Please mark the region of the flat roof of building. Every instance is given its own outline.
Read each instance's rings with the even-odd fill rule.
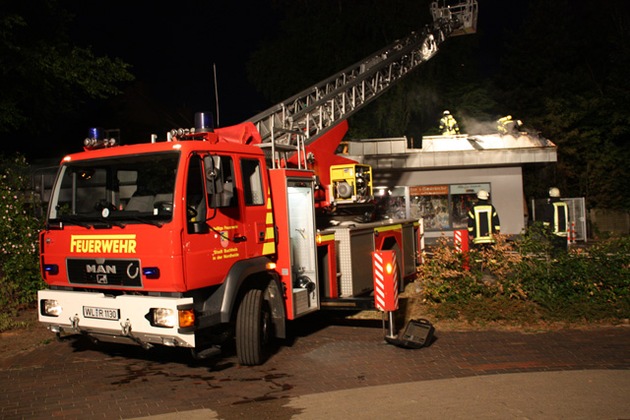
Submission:
[[[485,135],[425,136],[420,144],[415,144],[406,137],[370,139],[349,142],[348,155],[361,162],[370,165],[375,169],[435,169],[439,168],[466,167],[511,166],[532,163],[557,162],[557,147],[553,142],[540,136],[526,133],[520,133],[516,136],[493,134]]]

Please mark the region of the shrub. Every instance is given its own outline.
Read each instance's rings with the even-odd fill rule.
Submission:
[[[446,238],[439,238],[437,247],[433,248],[433,253],[431,257],[425,260],[424,264],[420,266],[418,291],[426,301],[435,303],[450,302],[460,302],[463,300],[467,300],[470,296],[482,291],[479,280],[475,277],[474,273],[463,269],[465,261],[462,253],[458,252],[451,246]]]
[[[32,208],[39,204],[28,191],[29,183],[28,166],[24,157],[19,154],[12,157],[0,156],[0,305],[5,309],[4,313],[10,316],[14,315],[19,307],[35,300],[37,290],[43,285],[39,272],[38,251],[37,241],[40,223],[33,215]]]
[[[450,239],[441,238],[433,250],[432,256],[419,268],[419,277],[415,291],[436,316],[444,318],[458,318],[479,322],[503,320],[533,321],[537,318],[569,321],[584,320],[625,319],[630,317],[630,238],[617,238],[590,245],[587,249],[579,248],[564,252],[553,247],[551,233],[541,225],[533,225],[518,241],[508,242],[505,236],[499,234],[496,244],[491,248],[471,250],[467,257],[455,250]],[[464,269],[467,262],[470,270]]]
[[[519,267],[519,274],[531,300],[545,309],[547,317],[554,319],[584,320],[623,319],[630,317],[630,238],[612,238],[590,246],[586,249],[578,248],[565,253],[552,256],[531,256],[523,260],[523,264]]]

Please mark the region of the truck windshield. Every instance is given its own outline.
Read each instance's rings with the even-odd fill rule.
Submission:
[[[53,189],[48,212],[48,223],[61,223],[88,226],[97,223],[105,223],[115,225],[134,223],[162,224],[172,219],[174,186],[179,156],[178,151],[155,154],[145,154],[104,159],[97,159],[64,163],[61,168]]]

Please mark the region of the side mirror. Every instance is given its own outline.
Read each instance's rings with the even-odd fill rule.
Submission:
[[[223,192],[223,173],[221,165],[221,158],[218,156],[208,156],[204,158],[206,182],[207,190],[207,194],[219,194]]]

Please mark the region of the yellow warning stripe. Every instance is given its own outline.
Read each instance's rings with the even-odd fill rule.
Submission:
[[[270,196],[270,191],[268,190],[267,208],[266,219],[265,239],[264,240],[262,254],[267,255],[272,254],[276,252],[275,241],[275,232],[273,215],[272,206],[272,202]]]
[[[263,249],[262,254],[265,255],[271,254],[275,253],[275,242],[271,241],[273,242],[265,242],[263,245]]]

